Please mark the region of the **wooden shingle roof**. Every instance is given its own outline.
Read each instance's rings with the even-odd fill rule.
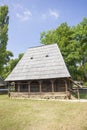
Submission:
[[[52,44],[50,45],[45,45],[37,47],[29,48],[22,58],[16,66],[11,73],[6,79],[6,81],[10,81],[25,80],[29,80],[46,79],[55,78],[70,77],[70,75],[64,62],[63,58],[59,49],[57,45],[58,44]]]

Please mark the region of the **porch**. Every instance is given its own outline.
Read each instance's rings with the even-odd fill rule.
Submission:
[[[26,97],[31,98],[47,98],[45,99],[53,98],[51,99],[58,98],[63,98],[63,100],[66,96],[68,91],[68,87],[72,87],[70,86],[70,82],[64,78],[60,78],[62,79],[54,79],[42,80],[26,81],[16,81],[14,82],[14,86],[10,86],[9,90],[11,98],[12,97],[23,97],[28,98]]]

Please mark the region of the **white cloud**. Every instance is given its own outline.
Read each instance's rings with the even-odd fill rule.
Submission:
[[[55,17],[57,20],[59,18],[59,14],[58,11],[50,9],[49,10],[49,15]]]
[[[32,16],[32,14],[29,9],[25,8],[21,5],[19,3],[14,5],[12,6],[14,6],[14,10],[17,18],[21,21],[28,21]]]
[[[16,13],[16,17],[20,19],[20,21],[25,21],[29,20],[32,16],[32,14],[28,9],[26,10],[25,10],[21,13]]]
[[[53,18],[57,19],[59,18],[59,14],[57,10],[53,9],[55,10],[49,9],[46,13],[42,14],[42,19],[45,20],[51,17],[55,17]]]

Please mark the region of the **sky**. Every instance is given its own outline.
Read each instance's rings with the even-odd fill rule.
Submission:
[[[14,58],[19,57],[17,56],[21,53],[27,52],[25,51],[30,47],[38,46],[41,45],[40,40],[40,36],[41,32],[55,29],[56,28],[62,23],[66,22],[69,26],[74,26],[81,22],[85,16],[87,19],[87,0],[0,0],[0,6],[3,5],[8,5],[9,9],[9,22],[8,39],[7,49],[13,52],[14,56]]]

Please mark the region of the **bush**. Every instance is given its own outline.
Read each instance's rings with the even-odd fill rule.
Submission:
[[[84,86],[87,87],[87,82],[86,83],[85,81]]]

